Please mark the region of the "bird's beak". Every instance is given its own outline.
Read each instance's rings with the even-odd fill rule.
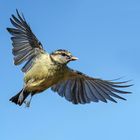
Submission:
[[[78,59],[78,58],[73,56],[71,57],[71,61],[79,60]]]

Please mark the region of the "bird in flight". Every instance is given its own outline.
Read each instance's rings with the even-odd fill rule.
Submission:
[[[57,50],[49,54],[49,53],[44,50],[42,45],[35,35],[26,21],[25,17],[16,10],[17,15],[12,15],[10,20],[14,28],[7,28],[8,32],[13,36],[11,38],[13,47],[12,52],[14,56],[14,64],[17,65],[24,63],[24,65],[21,70],[25,74],[24,79],[24,83],[23,87],[19,92],[19,93],[12,97],[10,101],[20,106],[24,103],[29,107],[32,97],[37,94],[42,92],[50,87],[54,92],[57,92],[61,97],[65,97],[65,99],[75,104],[84,104],[92,102],[96,102],[101,101],[107,103],[108,99],[109,100],[116,103],[117,102],[114,98],[125,100],[126,99],[117,94],[125,94],[130,93],[120,89],[132,86],[125,84],[129,81],[119,82],[108,80],[104,80],[96,78],[91,77],[78,71],[72,69],[67,66],[69,62],[77,60],[78,58],[73,56],[72,53],[66,50],[62,49]],[[30,98],[27,102],[26,98],[30,95]]]

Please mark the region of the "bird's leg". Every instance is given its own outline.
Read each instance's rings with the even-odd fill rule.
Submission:
[[[24,101],[24,102],[26,106],[24,107],[30,107],[30,104],[33,96],[31,94],[31,97],[29,101],[25,100],[27,101]]]

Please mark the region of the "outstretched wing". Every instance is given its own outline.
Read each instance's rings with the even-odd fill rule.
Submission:
[[[120,88],[124,88],[132,86],[130,85],[123,85],[129,81],[121,82],[116,82],[98,79],[90,77],[80,72],[72,70],[70,70],[70,75],[68,79],[57,84],[52,87],[52,90],[56,92],[58,92],[59,95],[66,98],[66,100],[67,100],[75,104],[83,104],[93,102],[98,102],[99,100],[103,102],[107,102],[107,100],[114,101],[112,102],[118,103],[114,99],[113,97],[121,99],[126,100],[126,99],[116,94],[119,93],[124,94],[131,93],[117,89]]]
[[[14,64],[17,65],[18,65],[26,61],[27,61],[23,68],[22,69],[23,72],[27,72],[31,67],[35,58],[41,53],[43,53],[45,52],[41,44],[33,33],[30,27],[27,23],[23,15],[21,16],[18,11],[19,10],[16,10],[17,14],[17,18],[15,15],[12,15],[12,19],[11,17],[10,20],[14,28],[7,28],[8,32],[13,36],[11,38],[13,47],[12,52],[14,56]]]

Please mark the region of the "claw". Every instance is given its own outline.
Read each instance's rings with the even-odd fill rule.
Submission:
[[[28,101],[27,100],[26,107],[30,107],[30,103],[32,102]]]
[[[25,103],[25,107],[29,108],[30,106],[31,101],[32,99],[32,95],[29,101],[25,100],[24,103]]]
[[[30,107],[30,101],[24,101],[25,107],[28,107],[26,108]]]

